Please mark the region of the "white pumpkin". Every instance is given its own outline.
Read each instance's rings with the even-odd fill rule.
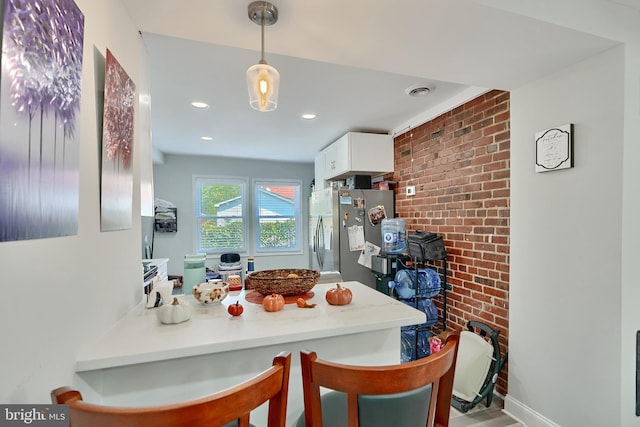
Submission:
[[[171,304],[166,304],[158,308],[156,312],[158,318],[162,323],[167,324],[175,324],[184,322],[190,319],[191,315],[191,310],[189,306],[179,301],[175,296]]]

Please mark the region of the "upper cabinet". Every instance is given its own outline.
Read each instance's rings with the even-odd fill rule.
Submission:
[[[314,167],[315,176],[314,177],[315,190],[321,190],[327,188],[329,185],[326,179],[326,171],[325,162],[326,154],[324,150],[316,154],[315,158]]]
[[[389,135],[351,132],[346,134],[320,152],[316,157],[315,165],[316,169],[316,189],[325,188],[325,180],[340,180],[355,175],[368,175],[377,176],[394,171],[393,138]]]

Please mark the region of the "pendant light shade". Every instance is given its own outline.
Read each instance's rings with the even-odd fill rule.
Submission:
[[[265,111],[271,111],[277,108],[279,84],[280,76],[278,71],[273,67],[265,63],[259,63],[250,67],[247,71],[247,82],[250,102],[250,106],[256,110]]]
[[[273,25],[277,20],[278,9],[271,3],[264,1],[255,1],[248,6],[248,17],[255,23],[261,25],[261,58],[258,64],[249,67],[246,73],[250,105],[253,108],[260,111],[271,111],[277,109],[280,74],[274,67],[267,64],[264,58],[264,29],[265,25]]]

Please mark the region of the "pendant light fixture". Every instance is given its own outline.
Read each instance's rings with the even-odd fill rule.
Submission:
[[[264,29],[265,25],[274,25],[278,18],[278,10],[274,5],[266,1],[255,1],[248,5],[248,15],[250,20],[261,26],[261,58],[259,63],[248,68],[247,73],[247,82],[250,101],[250,106],[255,109],[261,111],[271,111],[277,108],[280,73],[273,67],[267,64],[264,58]]]

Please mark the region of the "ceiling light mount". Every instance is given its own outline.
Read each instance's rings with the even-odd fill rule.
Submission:
[[[261,58],[259,62],[248,69],[246,75],[250,102],[250,106],[255,109],[261,111],[271,111],[277,108],[278,93],[280,76],[278,71],[273,67],[267,64],[264,58],[264,29],[265,25],[274,25],[278,18],[278,10],[272,3],[265,1],[254,1],[248,5],[248,16],[251,21],[261,26]]]
[[[251,21],[258,25],[262,25],[262,20],[264,16],[264,25],[268,26],[272,25],[276,23],[278,19],[278,10],[275,5],[269,2],[263,1],[255,1],[250,3],[248,7],[248,16]]]

